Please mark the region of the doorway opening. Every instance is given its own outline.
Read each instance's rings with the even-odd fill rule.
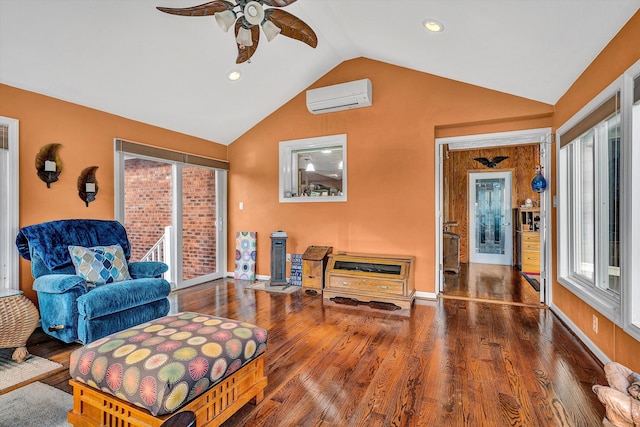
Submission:
[[[548,304],[547,293],[548,273],[544,266],[550,265],[548,245],[550,235],[546,213],[550,203],[549,192],[536,193],[530,185],[537,166],[549,171],[550,159],[547,153],[547,142],[550,138],[550,128],[521,131],[436,139],[438,184],[437,189],[437,280],[436,293],[440,296],[537,306]],[[534,207],[537,211],[535,231],[527,229],[527,239],[523,239],[522,227],[518,225],[521,209]],[[537,256],[537,271],[532,271],[533,261],[527,261],[527,273],[523,269],[523,253],[527,260]],[[457,268],[449,268],[452,254],[457,255]],[[458,247],[452,250],[450,241],[455,241]],[[536,242],[528,241],[534,233],[537,237]]]

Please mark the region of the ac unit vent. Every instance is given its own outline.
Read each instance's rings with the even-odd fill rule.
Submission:
[[[314,114],[320,114],[357,108],[367,107],[372,105],[372,85],[370,79],[364,79],[360,80],[319,88],[306,91],[306,101],[308,110]]]

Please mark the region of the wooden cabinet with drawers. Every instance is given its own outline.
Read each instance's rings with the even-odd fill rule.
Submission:
[[[338,253],[330,255],[325,276],[325,286],[323,294],[324,299],[341,298],[346,298],[364,302],[382,302],[396,305],[401,309],[410,309],[415,299],[414,270],[415,257],[409,256],[375,255],[347,253]]]
[[[539,274],[540,272],[540,237],[539,232],[522,232],[521,243],[521,272]]]
[[[520,208],[518,211],[517,235],[518,265],[523,273],[540,274],[540,234],[539,230],[540,218],[540,212],[538,208]]]

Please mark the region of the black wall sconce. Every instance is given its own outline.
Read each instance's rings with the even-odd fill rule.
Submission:
[[[95,175],[98,168],[98,166],[89,166],[83,170],[78,178],[77,184],[79,197],[84,201],[88,208],[90,202],[94,201],[98,190],[98,183]]]
[[[47,184],[47,188],[50,188],[51,183],[58,181],[60,173],[62,172],[62,163],[60,158],[58,152],[62,145],[58,143],[51,143],[42,147],[36,157],[35,162],[38,177]]]

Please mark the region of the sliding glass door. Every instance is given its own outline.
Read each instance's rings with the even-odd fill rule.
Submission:
[[[170,266],[170,270],[165,276],[170,282],[175,283],[175,266],[171,265],[173,246],[171,241],[175,241],[173,206],[174,183],[172,178],[173,172],[173,165],[168,162],[142,158],[127,155],[124,159],[123,182],[124,211],[123,222],[132,247],[131,252],[131,261],[151,260],[167,262]]]
[[[217,250],[217,214],[216,170],[190,166],[182,166],[182,257],[182,280],[186,281],[213,274],[218,271]]]
[[[223,218],[226,207],[226,170],[202,165],[207,159],[189,156],[180,161],[173,159],[175,153],[157,149],[140,151],[135,143],[120,144],[116,141],[116,194],[121,203],[116,203],[116,215],[124,224],[132,245],[131,261],[158,260],[167,263],[170,267],[165,277],[176,288],[184,287],[223,277],[226,266],[226,233]]]

